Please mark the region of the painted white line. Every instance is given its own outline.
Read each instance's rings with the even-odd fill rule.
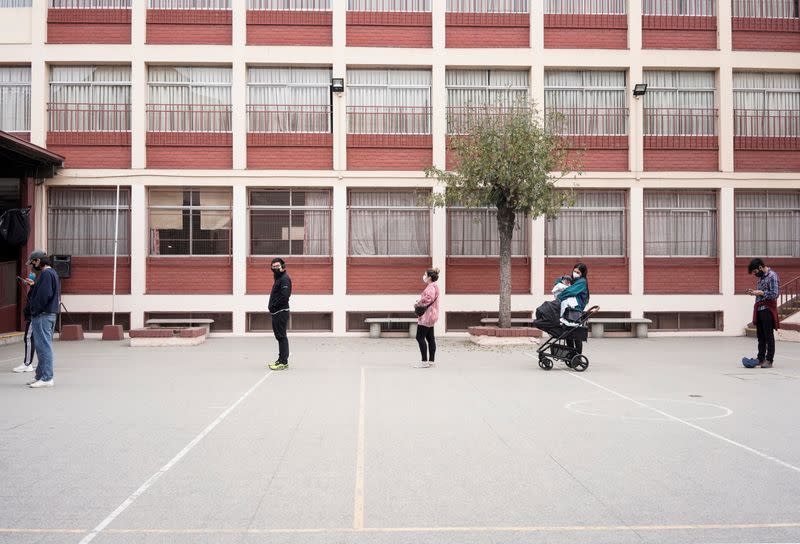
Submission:
[[[582,415],[615,419],[642,421],[663,421],[666,419],[660,416],[648,417],[644,417],[620,415],[611,413],[604,413],[601,411],[592,411],[583,407],[583,405],[601,405],[605,402],[618,402],[623,399],[589,399],[585,400],[580,400],[567,403],[564,407],[569,410]],[[706,407],[710,407],[719,410],[718,414],[714,415],[691,417],[685,419],[689,421],[697,421],[719,419],[727,417],[733,414],[733,410],[724,406],[710,403],[674,399],[656,398],[646,398],[641,401],[671,403],[679,405]]]
[[[358,419],[358,430],[355,485],[354,492],[354,512],[353,529],[360,530],[364,528],[364,479],[365,457],[365,370],[362,366],[360,374],[360,389]]]
[[[234,410],[254,391],[268,378],[273,374],[271,370],[236,401],[224,411],[166,464],[149,478],[132,494],[88,534],[78,544],[86,544],[90,542],[122,513],[140,496],[145,492],[162,476],[167,472],[190,451]]]
[[[565,374],[590,384],[611,394],[645,408],[650,410],[668,419],[685,425],[705,434],[749,452],[757,456],[775,463],[798,473],[800,473],[800,467],[793,465],[778,458],[767,454],[702,427],[691,422],[677,417],[644,403],[622,394],[577,374],[573,372],[565,372]]]

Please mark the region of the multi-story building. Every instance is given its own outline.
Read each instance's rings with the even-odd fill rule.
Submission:
[[[241,334],[269,331],[266,296],[270,287],[269,259],[284,256],[295,284],[291,331],[340,333],[365,331],[365,316],[409,315],[425,267],[441,267],[443,331],[460,331],[497,311],[498,240],[490,209],[430,209],[419,196],[440,189],[421,172],[429,165],[453,165],[446,147],[476,106],[531,99],[543,113],[562,113],[570,144],[581,156],[583,175],[562,180],[564,187],[577,184],[577,201],[554,221],[521,219],[514,243],[512,310],[527,314],[548,296],[553,279],[581,260],[589,266],[592,301],[610,315],[653,318],[653,331],[741,335],[752,313],[746,264],[753,256],[764,257],[787,282],[800,275],[800,23],[797,0],[0,0],[0,128],[65,157],[65,169],[36,187],[35,240],[51,253],[71,257],[71,276],[63,280],[63,299],[74,320],[95,331],[108,322],[112,304],[115,207],[120,193],[115,309],[117,321],[135,327],[151,316],[213,317],[215,332]],[[645,95],[633,96],[636,84],[647,84]]]

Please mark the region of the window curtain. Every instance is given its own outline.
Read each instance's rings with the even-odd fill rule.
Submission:
[[[475,209],[449,208],[447,212],[449,229],[449,239],[448,256],[499,256],[499,233],[497,228],[496,209]],[[512,256],[524,256],[528,255],[527,240],[527,230],[528,221],[527,216],[518,216],[512,237],[511,252]]]
[[[528,13],[529,9],[528,4],[528,0],[447,0],[446,9],[447,12],[461,13]]]
[[[754,18],[798,18],[798,5],[796,0],[733,0],[733,17]]]
[[[517,106],[528,105],[529,71],[523,70],[446,70],[446,83],[448,99],[448,134],[454,134],[466,131],[471,116],[480,115],[482,110],[488,109],[490,114]]]
[[[52,66],[51,71],[50,96],[50,131],[130,131],[131,72],[129,66]]]
[[[715,73],[711,72],[645,71],[642,79],[649,86],[644,97],[644,135],[716,135],[715,96]]]
[[[114,254],[114,246],[116,189],[88,189],[87,188],[51,188],[48,194],[48,248],[55,254],[61,254],[83,256],[110,256]],[[118,228],[118,255],[129,255],[129,242],[130,238],[129,225],[130,206],[129,191],[121,188]]]
[[[0,67],[0,130],[12,132],[30,132],[31,85],[31,72],[30,67]]]
[[[735,220],[736,256],[800,257],[800,191],[791,192],[737,192],[735,197],[736,215]]]
[[[0,8],[11,8],[28,7],[32,7],[32,0],[0,0]]]
[[[715,0],[643,0],[643,15],[670,16],[683,15],[688,16],[715,16]]]
[[[231,68],[219,67],[151,66],[148,71],[150,112],[148,130],[153,131],[180,132],[231,132]]]
[[[578,191],[576,195],[575,205],[561,210],[556,218],[547,222],[546,251],[547,256],[624,256],[626,252],[625,219],[625,193],[621,191]]]
[[[700,193],[645,191],[645,256],[694,256],[711,257],[716,256],[717,239],[716,218],[716,196],[713,192]]]
[[[395,12],[431,12],[430,0],[348,0],[347,7],[347,11]]]
[[[800,73],[734,72],[733,86],[734,110],[734,134],[739,136],[800,137]]]
[[[55,9],[108,9],[131,8],[131,0],[49,0],[49,7]]]
[[[305,68],[277,67],[275,68],[252,68],[248,69],[249,121],[248,131],[257,132],[330,133],[330,92],[331,70],[327,68]]]
[[[231,192],[225,191],[199,191],[200,213],[200,230],[231,230],[231,210],[232,196]],[[217,208],[215,209],[203,209],[205,208]]]
[[[431,78],[431,72],[427,70],[407,70],[353,69],[347,71],[348,91],[348,132],[359,134],[430,134]]]
[[[304,228],[303,255],[330,255],[330,193],[323,191],[305,191],[305,207],[319,207],[320,209],[311,210],[307,209],[299,212],[303,219]]]
[[[544,0],[545,14],[569,14],[612,15],[624,15],[626,12],[626,0],[620,0]]]
[[[303,11],[331,11],[331,0],[248,0],[248,10],[280,10]]]
[[[546,113],[560,112],[564,117],[563,133],[571,135],[626,135],[628,115],[626,110],[627,104],[626,73],[622,71],[545,71],[545,107]]]
[[[153,9],[195,10],[231,10],[231,0],[149,0],[148,8]]]
[[[360,256],[422,256],[429,255],[430,222],[430,207],[420,207],[421,193],[411,191],[371,192],[356,191],[350,194],[350,247],[351,255]]]

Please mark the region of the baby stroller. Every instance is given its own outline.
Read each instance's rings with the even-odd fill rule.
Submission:
[[[582,372],[588,368],[589,362],[588,358],[567,344],[567,340],[578,340],[585,342],[588,338],[587,320],[599,310],[599,306],[594,306],[585,311],[567,309],[564,318],[571,323],[567,325],[562,323],[560,315],[560,306],[558,301],[548,301],[537,308],[534,326],[551,335],[537,350],[540,368],[544,370],[552,370],[554,360],[560,360],[575,371]]]

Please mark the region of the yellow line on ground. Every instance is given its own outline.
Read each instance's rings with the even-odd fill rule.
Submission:
[[[360,390],[359,399],[358,422],[357,452],[356,463],[356,472],[354,494],[354,507],[353,530],[359,530],[364,528],[364,478],[365,456],[365,368],[362,367],[360,373]]]

